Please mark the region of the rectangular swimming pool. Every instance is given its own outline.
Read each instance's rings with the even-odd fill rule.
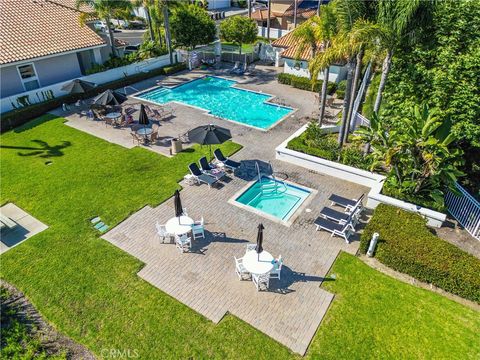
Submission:
[[[237,202],[280,220],[284,222],[288,221],[295,212],[298,209],[311,193],[311,191],[294,185],[273,179],[269,177],[262,177],[260,181],[258,180],[239,196],[234,200]]]
[[[211,76],[207,76],[186,83],[173,88],[160,87],[137,95],[136,97],[159,104],[164,104],[173,101],[200,108],[206,110],[211,114],[222,118],[265,130],[269,128],[286,116],[293,112],[294,109],[266,102],[268,100],[272,98],[272,95],[260,93],[233,87],[237,82],[235,81]]]

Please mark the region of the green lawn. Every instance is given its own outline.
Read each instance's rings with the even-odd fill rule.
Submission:
[[[61,331],[87,346],[99,355],[103,349],[136,350],[142,359],[165,358],[271,358],[280,359],[295,357],[288,349],[233,316],[228,316],[217,325],[138,278],[136,274],[142,266],[140,262],[100,238],[88,222],[91,217],[99,214],[109,225],[114,225],[147,204],[154,206],[170,197],[179,186],[177,182],[186,172],[186,165],[209,151],[198,147],[169,159],[141,148],[127,149],[108,143],[64,125],[63,119],[50,116],[29,124],[28,128],[2,135],[1,171],[2,203],[12,201],[51,227],[1,256],[1,277],[14,284],[28,296],[43,315]],[[353,257],[343,254],[334,266],[335,280],[324,285],[337,296],[307,355],[315,358],[364,357],[413,357],[424,352],[431,357],[473,358],[480,355],[479,345],[473,340],[480,330],[480,315],[443,297],[401,283],[372,270]],[[240,148],[232,142],[222,145],[224,153],[232,153]],[[54,161],[47,167],[45,161]]]

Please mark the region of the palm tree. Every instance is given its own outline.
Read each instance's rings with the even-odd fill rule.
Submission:
[[[418,0],[404,1],[378,0],[377,23],[381,25],[389,34],[383,38],[383,46],[386,50],[386,54],[382,66],[382,71],[381,78],[373,111],[378,113],[380,106],[383,93],[391,66],[394,50],[399,43],[405,36],[409,36],[411,40],[415,38],[415,32],[429,21],[428,16],[433,10],[433,6],[436,4],[436,0],[422,1]],[[420,10],[424,10],[424,13],[422,14]],[[427,16],[417,16],[419,15],[427,15]]]
[[[111,21],[112,15],[116,10],[120,10],[131,9],[132,3],[128,0],[118,0],[114,1],[108,0],[76,0],[76,8],[79,9],[81,5],[85,5],[90,6],[93,10],[95,16],[104,20],[106,24],[108,33],[109,43],[111,50],[112,55],[115,56],[117,55],[115,46],[114,39],[113,31],[111,27]],[[83,25],[93,15],[90,13],[83,13],[83,11],[80,15],[80,21]]]
[[[318,53],[329,47],[331,40],[335,33],[336,25],[336,21],[331,6],[325,5],[320,16],[315,16],[298,27],[293,36],[297,39],[298,43],[297,53],[296,57],[299,57],[306,47],[310,47],[311,51],[311,59],[309,62],[309,69],[313,86],[318,78],[318,74],[323,70],[324,78],[320,94],[320,104],[319,125],[321,126],[324,117],[326,101],[329,72],[329,64],[325,65],[319,61]]]
[[[148,26],[150,39],[151,41],[155,41],[154,29],[153,28],[151,13],[150,8],[154,7],[155,0],[135,0],[134,5],[134,6],[139,7],[141,7],[140,6],[144,8],[147,20],[147,24]]]

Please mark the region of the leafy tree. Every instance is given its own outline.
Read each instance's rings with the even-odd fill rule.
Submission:
[[[356,132],[358,139],[372,144],[372,163],[371,170],[380,170],[388,175],[383,189],[391,195],[413,201],[424,198],[431,198],[439,207],[443,207],[444,188],[454,189],[454,183],[463,173],[457,169],[463,164],[462,156],[463,152],[451,145],[457,138],[451,131],[451,122],[442,120],[439,109],[431,109],[425,104],[421,106],[415,106],[408,116],[402,119],[400,123],[394,127],[390,125],[376,114],[371,118],[371,127],[362,127]]]
[[[258,32],[257,25],[255,21],[246,17],[240,16],[232,16],[221,22],[220,27],[220,34],[221,38],[228,42],[232,42],[239,45],[239,52],[241,55],[242,44],[248,44],[252,43],[256,40]]]
[[[109,36],[108,36],[112,54],[115,56],[117,55],[116,50],[114,43],[114,35],[112,30],[111,25],[112,14],[120,10],[131,9],[132,3],[128,0],[117,0],[113,1],[109,0],[76,0],[76,8],[79,9],[81,5],[85,5],[90,6],[93,10],[95,16],[104,20],[106,24]],[[81,13],[80,16],[80,22],[83,24],[91,18],[93,14]]]
[[[207,44],[215,40],[216,30],[215,23],[204,9],[196,5],[191,4],[186,6],[182,6],[175,9],[171,18],[171,31],[176,44],[192,50],[198,45],[203,44]]]

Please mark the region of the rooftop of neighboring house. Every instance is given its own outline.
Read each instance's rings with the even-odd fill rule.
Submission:
[[[105,41],[88,26],[82,26],[79,21],[80,11],[75,10],[75,0],[24,0],[20,1],[3,1],[0,16],[0,23],[2,27],[0,34],[0,65],[31,59],[104,45]],[[86,6],[80,9],[90,12]]]
[[[305,46],[299,54],[299,49],[298,40],[295,38],[294,33],[296,31],[292,31],[272,42],[272,46],[286,49],[280,54],[284,58],[288,58],[306,61],[309,61],[312,57],[312,50],[310,46]],[[323,48],[323,43],[318,43],[317,45],[319,49]]]
[[[272,8],[271,10],[274,15],[280,17],[286,16],[293,17],[294,15],[295,4],[293,0],[272,0]],[[318,1],[306,0],[297,0],[297,16],[301,17],[306,19],[315,15],[317,10],[318,5]]]

